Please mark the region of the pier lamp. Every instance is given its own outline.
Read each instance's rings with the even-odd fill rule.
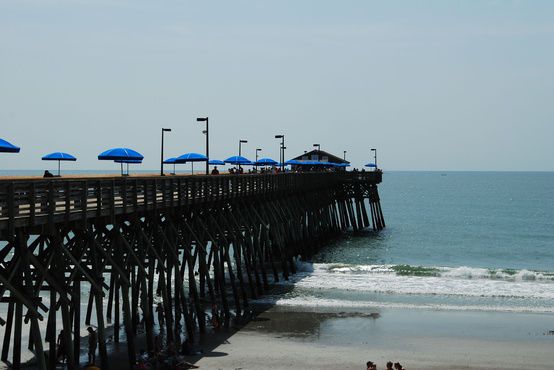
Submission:
[[[375,170],[377,170],[377,150],[374,148],[372,148],[371,151],[374,152],[374,158]]]
[[[285,135],[275,135],[276,140],[277,139],[281,139],[280,148],[280,160],[281,170],[283,173],[284,169],[285,153],[286,146],[285,148]]]
[[[240,141],[239,139],[239,150],[238,155],[241,156],[241,147],[243,143],[248,143],[248,141],[246,140],[241,139]]]
[[[209,173],[209,125],[209,121],[208,117],[200,117],[195,120],[198,122],[206,122],[206,128],[203,132],[206,136],[206,175],[210,174]]]
[[[255,162],[259,161],[258,160],[258,153],[263,150],[261,148],[257,148],[256,151],[255,158]],[[257,169],[258,166],[256,164],[255,168]]]
[[[161,135],[161,163],[160,176],[164,176],[163,166],[164,156],[164,133],[167,132],[171,132],[171,129],[169,128],[162,128]]]

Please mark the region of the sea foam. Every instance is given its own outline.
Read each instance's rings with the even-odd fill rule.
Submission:
[[[462,266],[458,267],[434,267],[399,265],[361,265],[306,263],[300,263],[297,274],[291,276],[290,281],[282,281],[278,284],[293,284],[297,293],[275,300],[278,305],[320,305],[350,307],[364,306],[417,307],[439,309],[461,309],[530,312],[554,312],[554,281],[551,273],[526,270],[487,269]],[[381,297],[374,302],[366,300],[376,294]],[[404,297],[402,303],[395,297]],[[442,298],[446,303],[437,303]]]

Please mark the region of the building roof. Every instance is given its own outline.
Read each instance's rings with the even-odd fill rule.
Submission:
[[[317,150],[315,149],[311,151],[291,159],[300,161],[305,160],[315,160],[322,161],[322,160],[333,163],[350,163],[346,161],[339,157],[329,153],[322,150]],[[323,159],[326,157],[328,159]]]

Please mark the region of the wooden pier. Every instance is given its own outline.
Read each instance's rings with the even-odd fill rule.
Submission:
[[[3,327],[1,358],[19,368],[23,344],[35,353],[38,369],[55,369],[57,336],[63,328],[62,342],[68,357],[68,369],[78,369],[82,329],[93,321],[97,328],[101,369],[109,369],[106,347],[106,325],[113,324],[113,341],[120,341],[120,331],[126,332],[129,362],[134,365],[136,351],[134,339],[140,326],[145,331],[148,351],[154,350],[154,321],[162,315],[165,335],[178,346],[185,336],[190,338],[207,331],[206,319],[211,310],[212,324],[228,328],[233,317],[239,317],[247,310],[251,300],[264,294],[272,281],[286,279],[295,272],[295,257],[308,258],[331,238],[350,228],[356,231],[370,227],[380,231],[385,225],[377,188],[382,179],[382,172],[342,172],[338,173],[298,173],[247,175],[30,179],[22,180],[0,180],[0,301],[8,307],[0,311],[0,323]],[[22,343],[22,328],[29,330],[29,343]],[[80,301],[83,289],[89,293],[85,303]],[[155,303],[160,301],[159,312],[154,312]]]

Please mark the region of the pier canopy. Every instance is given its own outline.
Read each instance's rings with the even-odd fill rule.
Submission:
[[[270,158],[262,158],[257,161],[253,163],[257,166],[274,166],[279,164],[278,162]]]
[[[213,159],[215,160],[209,160],[208,164],[211,165],[225,165],[225,162],[221,160],[217,160]]]
[[[128,148],[113,148],[103,152],[98,155],[98,159],[101,160],[143,160],[144,156],[136,151]]]
[[[18,153],[20,150],[20,148],[12,144],[5,140],[1,139],[0,140],[0,152],[13,153]]]
[[[284,161],[284,165],[299,165],[303,162],[296,160],[289,160],[285,162]]]
[[[324,151],[316,149],[291,159],[300,162],[292,165],[299,165],[324,166],[335,166],[338,164],[349,164],[349,162],[339,157]]]
[[[351,164],[349,163],[338,163],[333,165],[336,167],[343,168],[345,168],[351,166]]]
[[[59,177],[61,173],[60,164],[61,161],[75,161],[78,159],[77,158],[70,154],[63,152],[53,152],[42,157],[42,160],[47,161],[58,161],[58,175]]]
[[[251,163],[251,161],[246,158],[242,156],[234,156],[227,158],[224,162],[229,164],[238,165],[247,165]]]

